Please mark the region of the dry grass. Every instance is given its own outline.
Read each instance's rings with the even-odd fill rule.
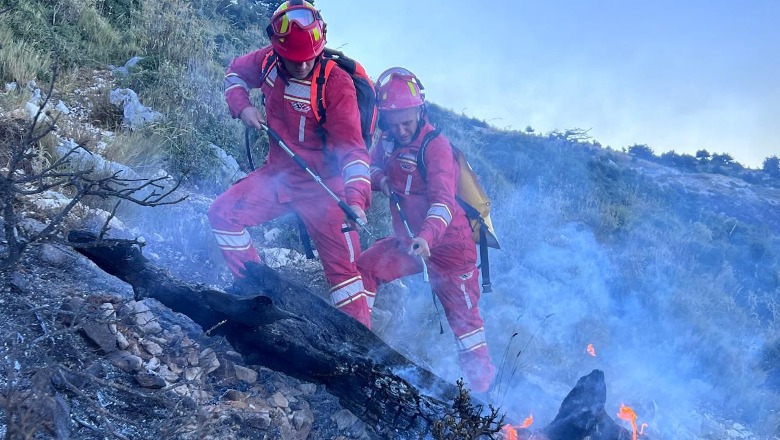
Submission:
[[[27,124],[24,119],[11,117],[0,118],[0,146],[4,146],[0,150],[0,168],[7,168],[10,160],[11,159],[12,145],[18,145],[22,142]],[[29,168],[26,172],[32,171]]]
[[[162,132],[153,128],[147,128],[142,130],[121,132],[107,140],[103,155],[108,160],[126,165],[143,175],[153,174],[164,167],[166,153],[170,139]]]
[[[120,130],[124,117],[123,111],[121,107],[111,104],[109,100],[110,90],[108,87],[102,87],[95,93],[90,96],[89,117],[92,122],[98,126],[113,131]]]
[[[0,15],[0,79],[4,83],[14,81],[21,84],[26,83],[27,81],[39,79],[41,73],[51,71],[51,62],[50,57],[42,55],[34,50],[34,42],[21,39],[15,36],[2,15]]]
[[[179,64],[185,64],[189,58],[208,59],[213,49],[213,44],[207,33],[208,27],[204,21],[197,16],[192,6],[192,2],[184,0],[173,0],[164,2],[154,1],[143,1],[141,20],[142,25],[137,35],[141,45],[146,53],[155,54],[160,58]]]

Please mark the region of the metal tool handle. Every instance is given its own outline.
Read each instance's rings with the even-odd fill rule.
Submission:
[[[346,214],[349,219],[359,225],[361,229],[374,239],[374,234],[367,228],[367,224],[352,210],[352,208],[327,186],[320,176],[313,172],[302,158],[294,152],[286,145],[277,132],[265,124],[261,124],[262,128],[288,155],[318,183],[322,186],[337,203],[341,210]]]
[[[400,203],[400,199],[396,193],[390,190],[390,198],[392,203],[395,204],[396,208],[399,213],[400,217],[409,237],[413,239],[415,237],[410,227],[408,222],[408,218],[405,213],[401,208]],[[423,268],[423,278],[425,282],[429,282],[429,278],[427,265],[424,258],[420,256]],[[415,245],[414,248],[416,249],[420,245]]]

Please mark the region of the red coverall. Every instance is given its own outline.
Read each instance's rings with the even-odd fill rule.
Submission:
[[[448,140],[442,135],[433,138],[427,146],[424,160],[427,168],[427,184],[417,170],[416,161],[422,138],[434,128],[426,122],[415,139],[409,145],[399,146],[384,138],[371,152],[371,182],[373,190],[380,191],[382,179],[387,179],[390,189],[399,196],[401,208],[408,218],[410,230],[429,244],[431,255],[427,261],[432,289],[443,305],[448,322],[456,338],[461,366],[473,391],[482,393],[488,389],[495,375],[495,369],[491,362],[478,306],[480,295],[479,276],[476,267],[477,254],[467,217],[455,199],[459,168]],[[410,239],[395,205],[391,204],[392,220],[394,235],[377,241],[360,256],[358,263],[369,300],[369,307],[373,306],[377,286],[401,277],[421,272],[422,266],[420,259],[409,255]]]
[[[262,166],[234,184],[214,201],[209,210],[208,217],[217,242],[230,269],[236,277],[242,277],[241,270],[247,261],[260,262],[260,258],[246,229],[294,211],[301,217],[316,247],[323,265],[325,276],[331,286],[330,294],[332,303],[338,308],[366,325],[370,325],[370,314],[361,276],[357,269],[356,260],[360,253],[359,235],[345,220],[345,215],[331,196],[275,142],[271,141],[267,158]],[[285,73],[281,63],[271,69],[264,82],[260,75],[263,58],[272,48],[266,47],[232,60],[225,77],[225,97],[232,117],[238,118],[242,110],[251,105],[248,90],[259,87],[264,95],[267,126],[277,132],[287,146],[305,161],[309,168],[323,179],[326,185],[350,205],[356,205],[366,210],[370,203],[370,189],[368,153],[362,138],[355,88],[349,75],[339,68],[333,68],[327,80],[324,97],[327,109],[327,119],[322,126],[315,119],[310,100],[311,75],[305,80],[295,79]],[[324,130],[328,142],[325,150],[319,130]]]

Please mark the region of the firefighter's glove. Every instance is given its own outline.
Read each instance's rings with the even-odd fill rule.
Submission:
[[[418,237],[413,237],[411,241],[410,247],[408,253],[413,256],[419,256],[423,258],[429,258],[431,254],[429,245],[425,239]]]

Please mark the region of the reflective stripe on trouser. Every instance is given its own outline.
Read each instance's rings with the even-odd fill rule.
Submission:
[[[473,243],[469,241],[468,244],[434,248],[428,264],[433,289],[443,306],[448,322],[454,333],[459,351],[459,361],[467,379],[469,387],[477,392],[482,392],[488,388],[495,374],[495,370],[490,360],[482,321],[478,308],[480,292],[478,273],[475,267],[476,253]],[[399,278],[421,272],[422,268],[419,258],[408,255],[403,242],[394,237],[388,237],[377,241],[361,255],[358,261],[358,267],[362,275],[366,292],[376,292],[378,286]],[[466,271],[451,271],[449,267],[471,267]]]
[[[245,227],[254,226],[290,212],[290,207],[276,202],[272,186],[263,184],[267,179],[260,168],[234,184],[214,200],[207,214],[217,243],[228,267],[237,279],[244,276],[240,273],[246,262],[260,262],[261,260]]]
[[[216,229],[212,229],[213,234],[227,264],[236,277],[244,277],[240,274],[240,270],[244,267],[244,263],[248,261],[256,262],[260,263],[260,258],[255,248],[251,237],[248,232],[244,229],[238,232],[234,232]]]
[[[368,300],[361,277],[356,276],[332,287],[330,291],[330,295],[332,303],[335,307],[351,316],[370,328],[370,308],[368,305]],[[366,320],[363,311],[369,311],[367,318]]]
[[[480,393],[487,391],[495,376],[495,370],[490,358],[482,320],[478,307],[480,295],[480,291],[478,271],[474,268],[464,273],[451,272],[443,274],[434,265],[431,272],[431,281],[434,291],[442,304],[448,321],[454,333],[459,353],[459,361],[467,380],[467,386],[475,392]]]
[[[331,286],[348,287],[346,281],[361,277],[355,263],[360,254],[359,238],[356,231],[344,227],[344,213],[316,182],[311,182],[311,198],[283,203],[278,202],[274,182],[279,178],[264,167],[251,173],[245,178],[237,182],[215,200],[209,210],[208,215],[212,228],[222,234],[217,239],[226,261],[235,276],[241,277],[240,271],[248,261],[261,261],[249,238],[248,247],[246,237],[243,232],[246,227],[254,226],[291,212],[297,212],[302,219],[317,250],[323,266],[325,278]],[[339,309],[367,326],[370,326],[370,315],[365,293]]]
[[[331,300],[338,309],[370,328],[370,311],[362,279],[358,271],[356,261],[361,252],[358,232],[344,222],[344,213],[332,199],[327,197],[322,197],[316,200],[309,200],[296,203],[296,209],[304,223],[317,250],[324,269],[324,274],[331,287]],[[319,205],[313,210],[311,205]]]

